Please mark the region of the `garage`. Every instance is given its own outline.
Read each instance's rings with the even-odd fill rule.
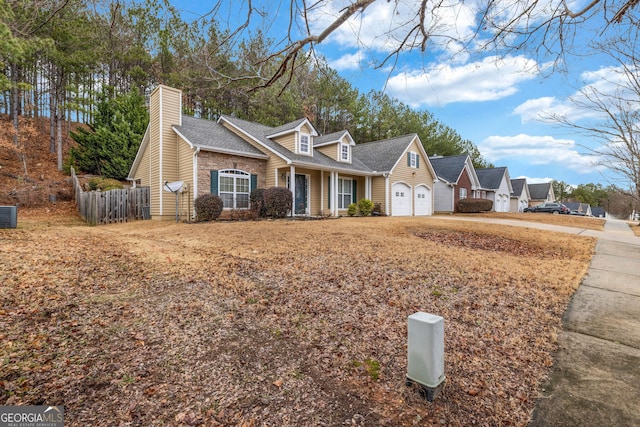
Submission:
[[[392,216],[412,216],[412,200],[411,187],[406,184],[402,183],[396,183],[392,185]]]
[[[431,215],[432,211],[431,206],[431,191],[426,185],[420,185],[415,188],[415,199],[414,203],[415,207],[415,216],[424,216]]]

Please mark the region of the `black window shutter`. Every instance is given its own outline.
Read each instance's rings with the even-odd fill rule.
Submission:
[[[416,168],[419,168],[419,154],[416,154]]]
[[[411,152],[408,152],[407,155],[407,166],[411,166]]]
[[[250,185],[250,191],[257,189],[257,184],[258,176],[255,174],[251,174]]]
[[[218,171],[216,170],[211,170],[210,193],[214,195],[219,195],[218,190]]]
[[[357,193],[356,195],[357,189],[357,181],[358,180],[354,179],[352,181],[352,201],[353,203],[357,203]]]

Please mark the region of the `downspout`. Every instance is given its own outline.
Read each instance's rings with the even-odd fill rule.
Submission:
[[[159,100],[159,153],[159,177],[160,181],[159,192],[159,216],[162,217],[163,213],[163,148],[163,102],[162,97],[164,88],[160,87],[158,96]]]
[[[195,203],[195,199],[197,198],[198,190],[198,155],[200,151],[200,147],[197,147],[193,155],[193,183],[192,188],[193,186],[193,194],[191,202],[190,200],[190,205]],[[189,218],[189,221],[191,221],[191,218]]]

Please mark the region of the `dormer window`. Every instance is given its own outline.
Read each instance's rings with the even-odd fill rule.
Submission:
[[[300,134],[299,151],[302,154],[310,154],[311,150],[311,146],[310,135],[306,134]]]
[[[344,162],[349,162],[350,160],[350,148],[348,144],[340,144],[340,160]]]

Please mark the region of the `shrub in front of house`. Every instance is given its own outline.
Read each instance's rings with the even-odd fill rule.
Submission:
[[[347,214],[350,216],[355,216],[358,210],[358,208],[356,204],[354,203],[352,203],[348,205]]]
[[[368,216],[371,214],[374,207],[373,203],[371,200],[363,198],[358,203],[358,210],[362,216]]]
[[[477,213],[491,211],[493,207],[493,201],[487,199],[469,198],[459,200],[458,205],[458,212],[463,213]]]
[[[93,177],[88,180],[88,186],[90,191],[96,191],[98,190],[103,191],[107,191],[115,189],[121,189],[124,187],[120,181],[114,179],[99,177]]]
[[[218,218],[221,214],[223,210],[223,202],[219,196],[211,194],[205,194],[197,197],[194,203],[196,215],[196,222],[212,221]]]
[[[267,216],[278,218],[282,218],[287,216],[291,209],[293,199],[291,191],[284,187],[272,187],[264,190],[264,204]]]
[[[371,211],[372,216],[378,216],[382,215],[382,212],[381,203],[377,202],[373,205],[372,213]]]
[[[265,189],[259,188],[254,190],[250,194],[249,198],[250,202],[250,208],[253,214],[257,218],[263,218],[267,216],[267,212],[265,204],[264,197]]]

